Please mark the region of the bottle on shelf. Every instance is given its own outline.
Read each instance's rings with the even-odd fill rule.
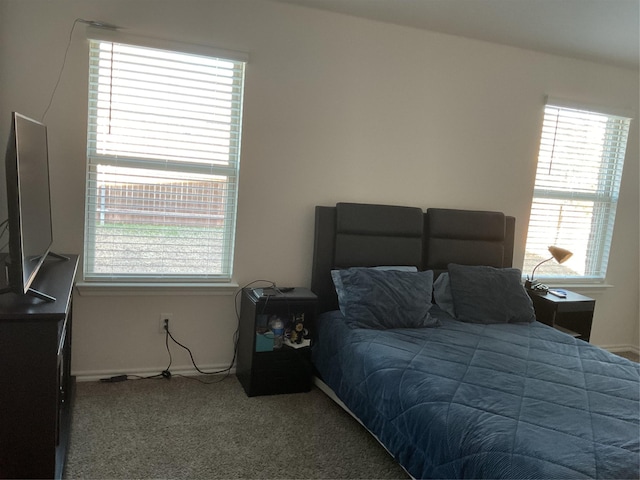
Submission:
[[[273,348],[278,349],[283,346],[284,328],[284,324],[280,318],[275,317],[271,320],[270,325],[271,330],[273,333],[274,341]]]

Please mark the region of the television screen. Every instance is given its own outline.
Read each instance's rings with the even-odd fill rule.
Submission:
[[[7,203],[9,227],[9,253],[8,268],[10,289],[17,293],[29,293],[29,289],[42,263],[49,252],[53,239],[51,219],[47,136],[47,129],[44,124],[14,112],[12,116],[12,126],[6,158]]]

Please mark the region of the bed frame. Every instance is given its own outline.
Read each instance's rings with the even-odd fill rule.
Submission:
[[[512,267],[515,219],[500,212],[431,208],[425,211],[415,207],[351,203],[338,203],[335,207],[317,206],[315,212],[315,236],[311,288],[319,297],[319,313],[337,309],[337,299],[330,273],[332,269],[389,265],[415,266],[420,270],[433,270],[436,276],[447,269],[449,263],[469,265],[487,265],[495,267]]]

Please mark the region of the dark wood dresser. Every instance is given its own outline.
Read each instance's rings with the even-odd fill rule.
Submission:
[[[10,293],[0,294],[0,478],[62,478],[68,445],[74,385],[75,380],[71,375],[72,294],[78,262],[78,255],[67,255],[69,261],[48,257],[34,281],[33,288],[55,298],[53,303],[27,295],[23,296]]]

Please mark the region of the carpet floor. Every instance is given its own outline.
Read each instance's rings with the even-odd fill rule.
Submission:
[[[317,388],[307,393],[248,398],[236,378],[231,376],[217,383],[202,384],[191,378],[174,377],[170,380],[131,380],[119,383],[82,382],[77,384],[72,421],[71,439],[64,478],[102,479],[131,478],[187,478],[191,479],[242,478],[409,478],[375,439],[358,423]],[[220,377],[199,378],[209,382]]]
[[[640,361],[640,355],[634,352],[630,351],[625,351],[627,352],[617,352],[618,355],[628,359],[637,363],[639,363]]]
[[[409,478],[384,449],[363,427],[318,389],[306,393],[248,398],[234,375],[216,383],[202,384],[191,378],[174,377],[170,380],[131,380],[119,383],[82,382],[77,384],[65,478],[76,479],[143,479],[147,478],[188,479],[294,478],[301,479],[385,479]],[[638,362],[638,354],[623,351],[620,355]],[[196,377],[208,383],[221,377]]]

